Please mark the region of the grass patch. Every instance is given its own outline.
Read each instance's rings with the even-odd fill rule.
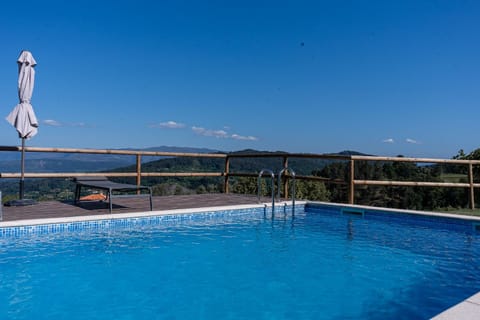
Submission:
[[[468,180],[468,175],[466,174],[459,174],[447,173],[449,174],[444,174],[440,175],[441,180],[444,182],[452,183],[456,183],[467,182]]]

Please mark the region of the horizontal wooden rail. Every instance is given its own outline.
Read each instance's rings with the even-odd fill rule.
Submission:
[[[104,176],[109,177],[138,177],[136,172],[107,173],[109,172],[101,173],[83,173],[73,172],[71,173],[25,173],[24,176],[26,178],[70,178],[83,176],[96,177]],[[143,177],[220,177],[224,176],[224,173],[214,172],[177,172],[173,173],[153,172],[145,172],[140,174]],[[0,173],[0,178],[20,178],[21,174],[19,173]]]
[[[326,178],[324,177],[314,176],[296,175],[294,179],[303,180],[320,181],[328,183],[337,184],[342,184],[346,186],[347,182],[343,180]],[[243,177],[258,178],[258,173],[249,173],[241,172],[243,173],[236,172],[238,173],[229,173],[228,176],[231,177]],[[287,174],[284,176],[291,179],[291,176]]]
[[[470,187],[470,183],[452,183],[430,182],[423,182],[401,181],[389,181],[367,180],[354,180],[354,185],[370,185],[375,186],[373,185],[382,186],[401,186],[424,187],[457,187],[466,188]],[[474,184],[474,187],[480,187],[480,184]]]
[[[245,153],[246,154],[240,153],[241,154],[234,153],[236,154],[228,154],[227,157],[232,158],[280,158],[284,157],[291,158],[301,158],[320,159],[343,160],[350,160],[351,156],[334,155],[326,154],[317,154],[295,153],[253,153],[249,154]]]
[[[221,153],[185,153],[171,152],[149,151],[124,150],[96,149],[84,149],[62,148],[54,148],[32,147],[25,147],[25,152],[37,152],[68,153],[91,154],[135,155],[154,156],[177,157],[194,157],[217,158],[226,158],[228,155]],[[17,146],[19,147],[0,146],[0,151],[21,151],[23,147]]]
[[[351,158],[352,160],[361,161],[371,161],[394,162],[404,162],[425,163],[448,164],[473,164],[480,165],[480,160],[467,160],[445,159],[421,158],[396,157],[362,156],[352,155]]]
[[[26,178],[72,178],[82,176],[97,177],[101,176],[114,177],[134,177],[138,176],[134,172],[130,173],[126,172],[118,173],[83,173],[74,172],[70,173],[25,173],[24,176]],[[19,173],[0,173],[0,178],[20,178],[21,174]]]
[[[221,172],[178,172],[174,173],[158,172],[146,172],[141,174],[142,177],[223,177],[225,173]]]
[[[334,184],[345,185],[349,184],[346,181],[338,179],[334,179],[317,176],[310,176],[300,175],[296,175],[295,178],[301,180],[321,181],[324,182]],[[289,177],[288,174],[287,177]]]
[[[256,178],[258,177],[258,173],[237,173],[239,172],[235,173],[231,172],[227,175],[230,177],[252,177]]]

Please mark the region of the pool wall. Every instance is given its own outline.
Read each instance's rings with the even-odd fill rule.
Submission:
[[[315,202],[308,202],[304,208],[309,212],[324,211],[340,214],[346,214],[374,220],[387,220],[396,223],[409,224],[448,229],[448,230],[472,233],[480,232],[480,217],[452,214],[407,210],[399,210],[384,208],[377,208],[365,206],[361,206]]]
[[[153,225],[169,222],[214,219],[255,214],[272,214],[271,204],[264,203],[256,205],[245,205],[158,211],[151,211],[136,213],[111,214],[91,216],[83,216],[48,219],[23,220],[0,222],[0,237],[17,237],[32,234],[44,234],[64,232],[72,232],[84,230],[97,230],[121,228],[138,227]],[[430,212],[406,210],[401,211],[387,208],[378,208],[366,206],[338,204],[333,203],[296,201],[295,210],[306,210],[310,212],[320,211],[346,215],[353,215],[361,218],[387,220],[397,223],[406,223],[444,228],[454,231],[467,232],[480,232],[480,217]],[[287,201],[275,204],[275,216],[292,212],[292,202]]]
[[[65,232],[72,232],[86,230],[109,230],[119,228],[133,228],[172,222],[214,219],[233,217],[245,215],[259,214],[272,215],[272,210],[271,205],[263,204],[257,205],[247,205],[174,210],[118,214],[48,219],[21,220],[9,222],[0,222],[0,238],[11,237],[17,237],[29,235],[40,235]],[[275,203],[274,214],[279,216],[291,213],[293,209],[292,202]],[[304,210],[306,202],[297,202],[295,204],[295,210]]]

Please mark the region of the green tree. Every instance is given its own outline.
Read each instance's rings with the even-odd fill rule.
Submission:
[[[330,193],[323,182],[311,181],[296,181],[296,198],[300,199],[316,201],[330,201]]]

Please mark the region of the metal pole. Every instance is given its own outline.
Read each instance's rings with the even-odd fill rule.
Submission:
[[[19,194],[19,199],[17,200],[12,200],[5,203],[6,206],[23,206],[32,205],[36,204],[36,201],[31,199],[24,199],[24,195],[25,163],[25,138],[22,138],[21,162],[21,171]]]
[[[20,184],[19,195],[19,199],[22,200],[24,199],[24,181],[25,163],[25,138],[22,138],[22,143],[21,162],[21,173]]]

